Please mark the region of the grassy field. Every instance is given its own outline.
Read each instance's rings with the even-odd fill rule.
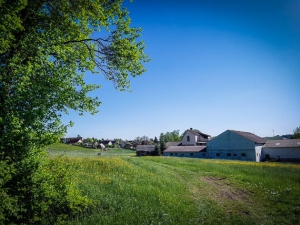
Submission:
[[[77,172],[74,176],[74,180],[78,185],[83,194],[89,197],[93,202],[93,207],[75,218],[70,218],[65,224],[300,224],[300,164],[265,163],[219,160],[210,160],[168,157],[135,157],[135,152],[130,150],[116,149],[103,152],[101,156],[96,155],[99,150],[88,149],[60,144],[56,144],[47,148],[51,157],[58,155],[64,155],[64,162],[77,168]]]

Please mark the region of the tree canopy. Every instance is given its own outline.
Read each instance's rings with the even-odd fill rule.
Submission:
[[[62,124],[61,116],[70,110],[74,110],[81,114],[85,112],[96,113],[100,102],[98,98],[89,97],[88,93],[100,87],[100,84],[87,84],[84,80],[85,72],[98,73],[113,82],[115,88],[122,91],[130,89],[129,77],[135,77],[141,75],[145,70],[143,64],[150,60],[144,52],[145,45],[139,38],[142,29],[132,27],[128,11],[122,7],[123,0],[62,0],[56,1],[34,0],[0,0],[0,129],[0,163],[5,161],[5,166],[0,168],[11,168],[10,178],[4,182],[0,183],[0,194],[3,189],[6,196],[10,196],[18,202],[18,208],[10,213],[7,206],[5,212],[11,215],[17,215],[11,220],[6,220],[7,223],[33,223],[44,214],[42,210],[38,213],[34,205],[38,206],[38,202],[34,202],[34,197],[38,192],[40,201],[48,198],[42,195],[50,192],[41,190],[47,187],[52,187],[49,180],[38,175],[39,165],[36,149],[40,149],[56,141],[66,132],[67,126],[73,124]],[[43,210],[51,208],[56,212],[57,205],[53,199],[46,202],[52,206],[45,206]],[[57,199],[64,199],[68,202],[70,197],[57,194]],[[47,180],[48,184],[43,186],[40,179]],[[2,210],[0,206],[0,224]],[[60,186],[67,189],[69,186]],[[60,193],[73,193],[65,191]]]
[[[61,124],[61,115],[68,112],[69,108],[77,111],[81,114],[87,111],[93,114],[97,112],[97,108],[100,104],[99,99],[90,97],[86,94],[100,87],[99,84],[85,84],[84,79],[84,72],[89,71],[103,74],[105,78],[112,81],[116,89],[127,91],[130,85],[129,76],[137,76],[142,74],[145,70],[142,63],[150,61],[144,52],[145,44],[141,41],[137,41],[142,29],[130,27],[130,20],[128,11],[122,7],[122,0],[66,0],[54,1],[34,0],[30,1],[24,0],[17,1],[1,0],[0,5],[0,64],[0,126],[2,150],[14,147],[20,147],[27,143],[31,143],[42,148],[55,140],[52,140],[66,131],[66,125]]]
[[[170,142],[181,141],[181,138],[179,134],[180,131],[179,130],[175,130],[171,132],[161,133],[160,136],[160,142]]]

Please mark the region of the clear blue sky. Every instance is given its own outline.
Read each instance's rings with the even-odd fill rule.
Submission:
[[[294,0],[193,0],[177,1],[173,0],[136,0],[132,3],[125,1],[124,5],[129,9],[133,27],[143,27],[142,39],[146,42],[146,52],[153,60],[145,65],[147,72],[141,76],[130,80],[132,92],[120,92],[114,89],[112,84],[99,75],[86,74],[87,82],[102,83],[102,88],[92,93],[93,96],[98,96],[102,102],[97,115],[87,114],[80,116],[73,112],[63,118],[63,122],[74,121],[76,126],[69,128],[67,137],[79,135],[86,137],[94,137],[108,139],[119,138],[131,140],[138,136],[159,137],[160,133],[179,129],[181,133],[191,127],[211,135],[216,136],[228,129],[252,132],[262,137],[275,135],[290,134],[300,123],[300,0]]]

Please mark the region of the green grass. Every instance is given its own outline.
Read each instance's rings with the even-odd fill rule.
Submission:
[[[48,148],[51,155],[65,154],[65,163],[75,165],[78,169],[76,176],[76,181],[82,193],[92,199],[95,205],[91,209],[75,218],[70,218],[65,224],[299,224],[300,218],[300,164],[262,163],[220,160],[208,160],[168,157],[135,157],[133,152],[129,150],[116,149],[105,152],[99,157],[96,153],[100,151],[63,145],[56,145]]]
[[[66,145],[68,144],[66,144],[57,143],[47,147],[46,149],[50,156],[54,156],[63,155],[70,157],[94,157],[98,156],[98,153],[101,152],[101,156],[98,157],[102,157],[121,156],[119,155],[126,156],[134,156],[136,151],[118,148],[114,148],[109,150],[101,151],[101,149],[86,148],[78,146]]]

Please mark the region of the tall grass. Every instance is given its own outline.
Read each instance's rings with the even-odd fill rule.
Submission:
[[[95,154],[86,153],[87,158],[75,151],[85,151],[81,149],[63,153],[65,164],[77,168],[76,182],[83,195],[87,196],[93,203],[87,211],[74,218],[69,218],[66,224],[299,224],[300,214],[300,165],[279,163],[260,163],[220,160],[207,160],[183,158],[161,157],[135,157],[133,153],[127,150],[114,149],[99,157]]]

